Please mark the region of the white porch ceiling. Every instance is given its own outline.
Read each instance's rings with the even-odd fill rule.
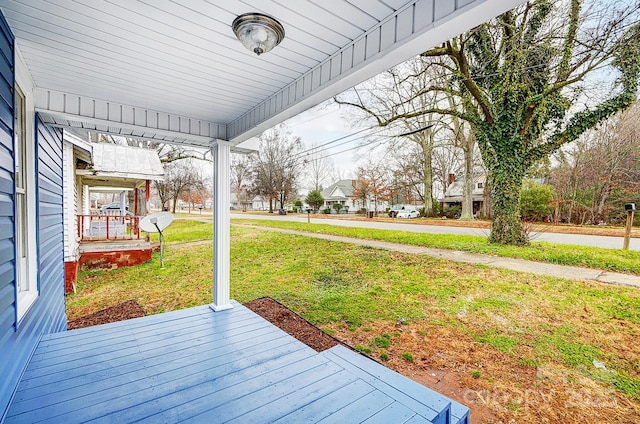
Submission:
[[[0,7],[16,37],[16,42],[36,86],[36,106],[52,124],[203,146],[216,139],[230,140],[235,145],[292,116],[386,69],[523,2],[519,0],[118,0],[0,0]],[[246,12],[263,12],[276,18],[285,26],[285,40],[272,51],[259,57],[244,48],[234,35],[230,26],[235,17]]]

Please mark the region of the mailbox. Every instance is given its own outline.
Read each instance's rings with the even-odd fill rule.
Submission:
[[[625,205],[625,210],[628,211],[635,211],[636,209],[635,203],[628,203],[626,204]]]

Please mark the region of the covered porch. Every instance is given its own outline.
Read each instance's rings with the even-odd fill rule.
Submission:
[[[266,0],[231,1],[227,0],[137,2],[0,0],[0,8],[15,39],[15,63],[26,106],[56,149],[59,130],[77,133],[95,132],[212,150],[214,217],[212,304],[93,328],[46,334],[65,329],[62,258],[51,256],[37,268],[54,276],[34,294],[40,297],[19,326],[18,319],[11,321],[7,379],[0,388],[0,417],[9,422],[192,422],[396,422],[449,423],[468,422],[468,409],[341,346],[318,354],[230,299],[230,153],[247,152],[256,147],[252,140],[264,131],[387,69],[525,1],[521,0],[334,0],[324,4],[308,0],[299,0],[282,5]],[[230,25],[240,15],[257,12],[271,15],[283,25],[287,36],[273,51],[258,56],[240,45]],[[56,191],[63,172],[54,169],[40,179]],[[62,232],[52,233],[47,252],[63,248]],[[45,328],[53,315],[58,325]],[[57,224],[61,217],[51,214],[50,221]]]
[[[5,423],[150,422],[264,423],[268,422],[385,423],[412,423],[469,424],[469,411],[466,407],[400,375],[340,345],[319,353],[292,337],[243,306],[232,301],[233,308],[217,313],[204,306],[44,336],[38,344],[8,411]]]

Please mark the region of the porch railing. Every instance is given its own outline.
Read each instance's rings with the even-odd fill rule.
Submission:
[[[83,241],[116,240],[137,240],[141,238],[139,223],[141,217],[130,215],[91,214],[93,215],[78,215],[78,236]]]

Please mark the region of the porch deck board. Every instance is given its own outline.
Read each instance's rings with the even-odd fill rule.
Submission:
[[[157,315],[50,335],[40,341],[24,374],[5,419],[6,423],[154,422],[320,422],[404,422],[410,420],[429,422],[449,412],[450,404],[447,399],[430,402],[443,408],[438,411],[428,408],[420,400],[433,394],[423,386],[406,384],[407,379],[392,372],[377,377],[378,371],[362,374],[361,367],[382,367],[343,348],[318,353],[234,301],[234,308],[216,313],[207,306],[203,306]],[[397,385],[399,389],[391,389],[387,385]],[[389,383],[375,380],[389,378]]]

